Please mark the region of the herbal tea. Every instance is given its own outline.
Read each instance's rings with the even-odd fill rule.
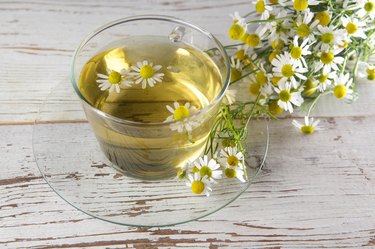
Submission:
[[[170,176],[176,173],[176,167],[180,167],[185,164],[187,160],[194,160],[202,151],[214,120],[216,116],[218,107],[213,108],[196,118],[189,117],[210,104],[222,89],[222,81],[220,72],[213,60],[204,52],[182,42],[172,42],[167,37],[149,36],[135,36],[111,44],[89,60],[82,69],[79,84],[79,91],[90,105],[118,119],[108,119],[95,115],[86,109],[86,114],[104,152],[110,161],[114,163],[120,171],[128,175],[146,179],[155,179]]]

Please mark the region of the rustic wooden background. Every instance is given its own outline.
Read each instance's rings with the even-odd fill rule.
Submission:
[[[16,1],[0,0],[0,211],[0,248],[212,248],[344,248],[375,247],[375,84],[363,81],[360,86],[361,100],[350,106],[331,100],[324,101],[317,112],[325,129],[312,136],[302,136],[291,128],[291,119],[287,118],[270,123],[271,146],[265,169],[254,185],[242,196],[228,207],[204,219],[182,225],[158,229],[137,228],[115,225],[89,217],[66,203],[53,192],[41,177],[32,155],[32,124],[41,103],[51,88],[68,75],[70,60],[74,49],[88,32],[105,23],[125,16],[148,13],[173,15],[185,19],[203,27],[218,35],[224,43],[229,42],[225,36],[231,21],[228,14],[238,10],[243,13],[250,9],[251,1],[231,0],[199,0],[190,1],[170,0],[54,1],[50,0]]]

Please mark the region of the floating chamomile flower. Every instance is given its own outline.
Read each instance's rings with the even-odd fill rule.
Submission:
[[[286,82],[280,82],[277,87],[274,88],[274,89],[278,95],[278,105],[285,110],[290,112],[291,114],[293,111],[293,104],[297,106],[301,106],[301,105],[304,101],[304,99],[302,98],[300,90],[292,92],[290,83]]]
[[[164,75],[164,73],[155,73],[163,67],[160,65],[154,65],[154,67],[152,62],[149,63],[146,59],[142,62],[137,62],[137,66],[131,66],[131,69],[135,72],[131,72],[128,74],[134,77],[135,77],[135,83],[138,84],[142,83],[142,88],[145,89],[148,83],[149,87],[153,87],[157,82],[161,82]]]
[[[109,88],[109,92],[113,92],[114,90],[118,93],[120,93],[121,86],[122,87],[129,86],[129,88],[132,84],[133,83],[129,80],[124,78],[128,75],[129,71],[124,69],[119,72],[107,68],[106,71],[108,75],[97,73],[97,75],[98,79],[96,80],[99,84],[99,86],[100,90],[105,91]]]
[[[211,187],[211,183],[209,180],[207,175],[206,175],[203,177],[201,177],[199,172],[197,172],[193,174],[189,174],[187,177],[188,179],[186,183],[187,186],[191,187],[192,192],[195,194],[204,194],[207,196],[211,195],[210,194],[210,191],[212,191]]]
[[[166,105],[167,110],[172,113],[164,122],[178,121],[180,122],[172,123],[170,126],[171,130],[176,130],[180,133],[184,131],[185,130],[189,132],[193,130],[191,128],[199,126],[199,122],[192,120],[187,121],[186,119],[197,110],[195,106],[191,106],[189,102],[187,102],[183,105],[181,105],[177,102],[174,102],[174,108],[168,105]]]
[[[352,77],[351,79],[349,73],[345,74],[336,75],[334,78],[334,82],[333,93],[336,98],[340,99],[344,99],[353,100],[354,98],[353,90],[349,87],[352,85],[353,81]]]
[[[290,53],[285,52],[284,54],[278,55],[272,61],[274,75],[281,78],[278,83],[278,84],[286,82],[288,80],[291,82],[294,88],[298,88],[298,83],[295,77],[296,76],[302,80],[306,80],[307,78],[302,74],[308,72],[307,68],[304,68],[291,57]]]
[[[317,130],[321,130],[321,127],[318,126],[320,120],[315,120],[314,122],[314,119],[307,116],[305,116],[304,119],[304,124],[296,120],[293,120],[293,125],[297,128],[304,134],[312,134]]]
[[[209,180],[220,179],[222,178],[222,170],[220,170],[220,166],[215,159],[210,159],[209,161],[207,155],[202,156],[204,157],[199,157],[194,163],[194,165],[199,172],[201,177],[203,178],[203,177],[207,176]]]

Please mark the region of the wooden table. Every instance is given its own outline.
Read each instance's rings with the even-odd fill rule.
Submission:
[[[209,0],[183,1],[176,0],[110,1],[59,1],[43,0],[27,1],[17,0],[0,2],[0,211],[0,248],[213,248],[344,248],[375,247],[375,83],[362,82],[359,87],[360,100],[351,106],[339,103],[335,100],[323,101],[316,113],[320,118],[325,129],[312,136],[302,136],[291,127],[291,119],[287,117],[270,124],[271,145],[265,169],[254,185],[236,201],[222,210],[203,219],[182,225],[158,229],[137,228],[115,225],[89,217],[63,201],[49,187],[40,175],[33,157],[31,140],[34,119],[41,103],[58,80],[68,75],[69,65],[73,50],[88,32],[109,21],[131,15],[151,13],[172,15],[188,20],[209,30],[227,43],[226,33],[231,21],[229,14],[237,10],[243,13],[250,8],[250,1]]]

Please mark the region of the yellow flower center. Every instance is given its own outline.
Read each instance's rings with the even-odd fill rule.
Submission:
[[[269,112],[274,115],[277,115],[282,113],[283,111],[283,109],[278,105],[276,101],[273,101],[272,103],[271,101],[268,107]]]
[[[321,74],[318,78],[318,79],[320,83],[324,83],[328,78],[328,74]]]
[[[207,175],[209,177],[213,176],[212,175],[212,170],[207,166],[203,166],[202,168],[201,166],[200,172],[200,176],[203,177]]]
[[[278,0],[270,0],[268,1],[272,4],[276,4],[280,1]]]
[[[230,28],[228,32],[229,37],[234,40],[239,40],[244,33],[244,29],[241,25],[237,24],[233,24]]]
[[[246,44],[250,46],[251,47],[257,47],[260,43],[260,37],[256,34],[249,34],[246,40]]]
[[[368,13],[373,11],[375,7],[375,5],[373,1],[367,1],[369,2],[365,3],[364,8]]]
[[[200,171],[198,167],[194,166],[192,170],[193,173],[196,173]]]
[[[349,22],[346,26],[345,28],[349,34],[353,34],[357,32],[358,28],[356,24],[351,22]]]
[[[291,50],[291,56],[293,59],[297,59],[296,60],[301,58],[302,54],[302,49],[300,47],[296,46],[295,48],[294,46]]]
[[[256,73],[256,79],[257,83],[261,84],[259,85],[263,85],[267,83],[268,83],[268,79],[266,75],[263,71],[260,71]]]
[[[332,43],[334,39],[334,35],[331,33],[325,33],[321,36],[321,40],[322,42],[327,44]]]
[[[259,13],[263,13],[265,10],[265,4],[263,0],[259,0],[259,2],[258,0],[255,6],[256,11]]]
[[[295,10],[299,11],[303,11],[307,9],[308,5],[308,0],[294,0],[294,4],[293,5],[295,9]]]
[[[179,106],[175,109],[174,114],[174,119],[176,120],[180,120],[185,118],[189,116],[189,109],[187,107],[183,106]]]
[[[227,162],[228,164],[233,167],[237,166],[239,162],[238,158],[236,156],[230,155],[229,157],[228,155]]]
[[[334,90],[334,93],[335,97],[339,99],[344,98],[347,94],[347,89],[345,85],[341,84],[335,86],[333,92]]]
[[[259,94],[260,90],[260,84],[256,83],[252,83],[252,85],[251,83],[248,89],[251,94],[255,96],[257,96]]]
[[[242,49],[236,52],[236,57],[240,60],[246,59],[245,51]]]
[[[241,71],[240,71],[236,68],[231,68],[231,82],[235,81],[239,79],[240,79],[241,75]]]
[[[277,86],[279,81],[280,81],[281,77],[278,77],[274,76],[271,80],[273,84],[273,85]]]
[[[271,61],[276,58],[276,56],[280,53],[277,51],[273,51],[269,56],[269,62],[273,62]]]
[[[323,26],[327,26],[329,23],[331,19],[331,18],[330,14],[326,11],[322,11],[318,13],[317,13],[315,17],[315,20],[319,20],[319,24]]]
[[[115,71],[113,71],[109,74],[108,81],[112,84],[119,84],[121,80],[121,74]]]
[[[293,68],[291,64],[286,64],[282,66],[281,71],[282,75],[287,78],[289,78],[293,76],[294,74]]]
[[[368,80],[375,80],[375,74],[368,74],[367,77]]]
[[[320,58],[321,62],[324,64],[330,64],[334,59],[334,54],[331,52],[322,52]]]
[[[272,48],[276,50],[281,50],[283,48],[284,44],[284,43],[283,41],[279,39],[280,40],[274,40],[271,44]]]
[[[204,190],[205,187],[203,182],[201,181],[193,181],[191,187],[192,192],[196,194],[201,194]]]
[[[284,89],[285,90],[281,90],[279,94],[279,99],[284,102],[288,102],[291,98],[291,95],[289,91]]]
[[[367,74],[370,75],[375,74],[375,68],[367,68],[366,71]]]
[[[304,134],[313,134],[314,132],[314,127],[313,127],[310,125],[305,125],[307,126],[302,126],[301,128],[301,132]]]
[[[235,170],[230,168],[226,168],[224,172],[227,178],[234,178],[236,176],[236,172]]]
[[[303,23],[297,27],[297,35],[302,38],[304,38],[310,35],[310,28],[307,24]]]
[[[316,89],[316,85],[314,81],[313,80],[309,78],[310,79],[307,79],[304,85],[304,90],[303,94],[306,96],[310,96],[315,93]]]
[[[145,79],[151,78],[154,74],[154,70],[153,69],[150,65],[143,65],[140,69],[140,76]]]

